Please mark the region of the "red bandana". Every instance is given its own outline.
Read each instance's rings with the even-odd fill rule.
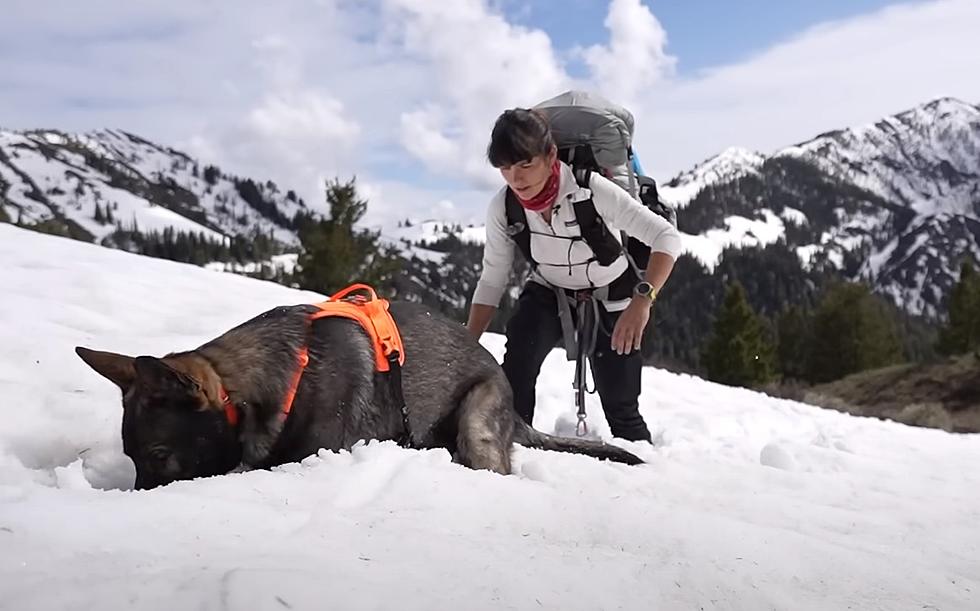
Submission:
[[[545,210],[553,203],[557,196],[560,183],[560,162],[556,159],[553,163],[550,176],[539,194],[528,200],[521,199],[515,192],[515,195],[522,206],[527,209],[532,211],[539,212]]]

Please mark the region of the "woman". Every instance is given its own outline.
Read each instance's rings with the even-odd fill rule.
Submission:
[[[506,184],[491,200],[488,211],[482,273],[474,293],[467,328],[478,339],[487,328],[507,286],[516,246],[508,231],[505,203],[509,189],[524,209],[530,236],[530,248],[536,263],[506,330],[506,345],[503,366],[513,388],[516,411],[531,425],[533,420],[536,380],[544,359],[563,335],[555,287],[571,295],[582,290],[599,289],[627,279],[634,288],[625,296],[609,296],[599,301],[599,333],[593,358],[595,382],[612,434],[623,439],[651,441],[650,433],[638,409],[642,363],[640,344],[652,303],[670,275],[680,247],[680,236],[672,225],[631,197],[626,191],[598,173],[591,173],[588,190],[579,187],[571,168],[557,159],[557,150],[546,119],[534,111],[519,108],[506,111],[495,122],[487,152],[490,163],[499,170]],[[609,264],[600,266],[591,248],[581,238],[572,203],[592,197],[596,212],[615,237],[622,231],[652,247],[644,281],[639,281],[622,253]]]

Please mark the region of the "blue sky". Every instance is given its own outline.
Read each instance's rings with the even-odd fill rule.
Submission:
[[[900,4],[894,0],[651,0],[646,2],[668,33],[667,51],[679,58],[678,71],[682,77],[705,68],[741,61],[781,40],[789,38],[814,25],[865,14],[886,6]],[[600,43],[608,36],[602,25],[609,5],[601,0],[551,0],[526,3],[505,0],[500,7],[517,22],[530,27],[540,27],[549,32],[556,44],[562,48]]]
[[[573,87],[589,88],[629,108],[637,119],[636,147],[648,173],[662,182],[731,146],[769,153],[832,129],[858,126],[945,95],[980,103],[980,0],[731,1],[595,0],[534,1],[516,0],[295,0],[285,3],[262,0],[217,0],[208,3],[108,0],[4,0],[5,30],[0,42],[0,127],[20,129],[46,127],[75,132],[114,126],[184,151],[237,174],[273,180],[319,203],[324,179],[356,177],[369,201],[369,221],[383,225],[407,216],[482,223],[486,202],[500,184],[500,176],[485,162],[484,151],[493,120],[505,108],[530,105]]]

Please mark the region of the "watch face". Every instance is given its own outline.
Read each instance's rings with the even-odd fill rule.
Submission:
[[[651,293],[653,288],[649,282],[644,281],[636,285],[635,290],[636,293],[642,295],[647,295]]]

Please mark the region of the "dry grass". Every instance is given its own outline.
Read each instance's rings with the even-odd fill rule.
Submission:
[[[835,382],[811,387],[794,382],[766,386],[763,390],[770,394],[856,415],[891,419],[905,424],[965,433],[980,433],[980,359],[975,355],[965,355],[934,363],[915,365],[900,365],[856,374]]]

